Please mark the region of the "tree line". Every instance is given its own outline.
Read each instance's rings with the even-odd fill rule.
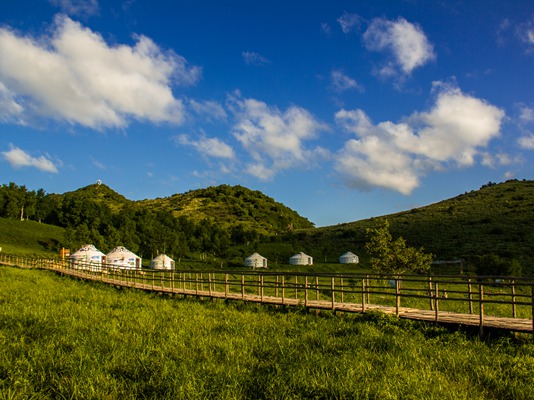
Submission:
[[[75,250],[88,243],[93,244],[102,251],[107,252],[119,245],[123,246],[143,257],[153,257],[162,252],[178,258],[187,256],[193,253],[203,253],[222,258],[226,257],[231,246],[259,241],[261,236],[258,232],[242,224],[233,225],[230,229],[222,227],[212,218],[195,221],[185,216],[175,217],[170,211],[152,210],[127,200],[105,201],[100,197],[83,192],[71,192],[64,195],[48,194],[42,189],[35,191],[11,182],[0,187],[0,217],[24,220],[32,220],[66,228],[62,246]],[[103,185],[101,189],[114,193]]]

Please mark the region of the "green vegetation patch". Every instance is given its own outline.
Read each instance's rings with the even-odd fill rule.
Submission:
[[[469,399],[534,398],[534,345],[517,341],[510,337],[483,343],[460,332],[449,332],[441,328],[387,317],[381,314],[337,315],[322,313],[318,316],[302,312],[234,303],[185,300],[81,282],[42,271],[0,267],[0,394],[9,399],[80,398],[132,399],[139,398],[226,398],[240,399],[317,398],[384,398]]]
[[[32,257],[49,257],[52,255],[58,255],[60,244],[63,240],[64,233],[64,229],[56,226],[44,224],[29,220],[23,221],[5,218],[0,218],[0,248],[3,253]]]

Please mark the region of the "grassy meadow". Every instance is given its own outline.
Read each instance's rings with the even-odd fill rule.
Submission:
[[[0,399],[41,399],[58,398],[111,399],[206,399],[288,399],[311,398],[364,399],[534,399],[534,345],[524,337],[508,336],[481,341],[468,333],[374,314],[359,315],[309,314],[302,311],[263,307],[235,302],[186,300],[73,280],[45,271],[0,267]]]

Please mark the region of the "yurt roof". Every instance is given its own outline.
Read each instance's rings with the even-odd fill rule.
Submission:
[[[70,256],[72,257],[79,256],[83,254],[95,254],[103,256],[106,255],[99,250],[93,245],[91,244],[86,244],[79,249]]]
[[[118,246],[108,253],[107,256],[109,258],[113,258],[120,257],[122,256],[140,258],[123,246]]]
[[[169,261],[175,261],[172,258],[164,254],[160,254],[154,258],[153,261],[164,261],[162,262]]]
[[[352,257],[356,256],[355,254],[349,251],[349,252],[344,253],[341,257]]]
[[[291,257],[292,258],[296,258],[311,257],[303,252],[300,252],[296,254]]]
[[[266,258],[262,256],[258,253],[253,253],[253,254],[246,258],[247,259],[264,259]]]

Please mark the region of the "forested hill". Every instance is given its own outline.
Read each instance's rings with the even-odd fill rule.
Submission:
[[[247,230],[253,229],[265,234],[281,233],[298,229],[310,228],[314,226],[310,221],[291,209],[258,191],[253,191],[242,186],[219,185],[215,187],[193,190],[183,194],[176,194],[170,197],[139,201],[139,205],[155,210],[162,210],[170,212],[177,217],[185,217],[196,222],[207,219],[217,221],[221,226],[232,227],[240,224]]]
[[[43,189],[31,192],[25,187],[12,183],[0,185],[0,217],[15,219],[37,221],[65,228],[65,239],[60,245],[73,249],[90,242],[103,251],[108,251],[118,245],[123,245],[135,252],[150,256],[163,252],[180,256],[195,253],[210,253],[222,258],[226,256],[231,246],[254,243],[265,237],[282,234],[296,229],[313,227],[312,223],[287,207],[258,191],[253,191],[243,187],[225,185],[196,190],[162,199],[131,201],[103,184],[95,184],[62,194],[46,194]]]
[[[534,271],[534,180],[510,180],[503,183],[489,183],[476,190],[471,191],[450,199],[426,206],[394,214],[333,226],[315,229],[304,234],[300,233],[300,242],[305,249],[315,250],[320,254],[327,251],[324,244],[328,242],[328,251],[335,255],[348,248],[354,248],[360,253],[366,241],[366,228],[376,227],[380,220],[388,219],[394,237],[403,236],[410,246],[423,246],[425,250],[434,254],[438,260],[471,259],[488,254],[494,254],[504,258],[519,260],[525,268]]]

